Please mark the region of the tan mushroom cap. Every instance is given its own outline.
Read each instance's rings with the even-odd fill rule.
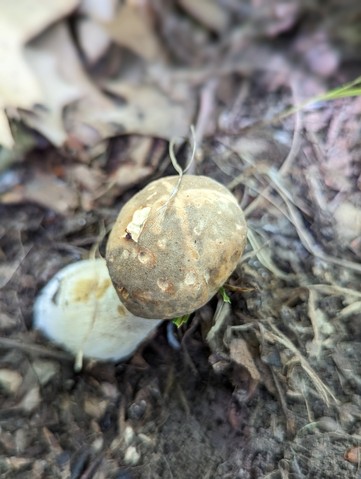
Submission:
[[[127,202],[121,210],[108,240],[106,257],[111,279],[121,300],[129,311],[136,315],[146,318],[159,318],[164,319],[177,317],[190,313],[204,305],[220,288],[235,269],[245,247],[247,229],[244,215],[235,198],[226,187],[205,176],[185,175],[182,180],[179,190],[175,193],[175,188],[179,180],[177,176],[166,177],[152,182]]]

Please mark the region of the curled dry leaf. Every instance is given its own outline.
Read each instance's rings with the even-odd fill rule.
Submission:
[[[0,41],[1,45],[0,54],[0,89],[1,93],[0,100],[0,143],[8,147],[13,147],[13,140],[3,110],[9,106],[27,109],[31,109],[35,103],[41,103],[43,98],[42,92],[36,78],[26,62],[23,55],[24,44],[52,23],[71,11],[78,5],[79,0],[55,0],[51,2],[32,0],[19,0],[15,2],[1,1],[0,32]]]
[[[85,145],[91,146],[103,139],[119,133],[136,133],[169,139],[173,137],[186,135],[194,110],[191,94],[184,101],[176,102],[171,100],[154,85],[135,85],[120,81],[116,81],[106,86],[106,90],[124,99],[124,105],[118,105],[105,96],[91,83],[82,66],[72,39],[65,24],[58,24],[35,41],[27,53],[27,57],[42,84],[44,99],[40,102],[47,108],[36,114],[22,114],[25,121],[33,127],[39,130],[55,144],[60,145],[66,140],[69,132]],[[67,111],[63,111],[67,105]]]
[[[37,129],[59,146],[64,142],[68,135],[68,131],[82,139],[84,144],[91,144],[100,139],[100,134],[96,134],[94,140],[94,132],[92,127],[86,127],[82,115],[76,116],[77,112],[75,107],[71,109],[69,114],[65,119],[63,109],[70,103],[84,98],[88,103],[90,108],[97,110],[112,107],[112,103],[105,98],[91,82],[83,69],[68,28],[65,23],[59,23],[34,42],[27,52],[27,58],[35,73],[39,78],[43,91],[43,98],[39,103],[43,105],[44,110],[37,114],[23,114],[24,120],[31,126]],[[84,139],[79,132],[83,132]]]
[[[82,65],[72,37],[66,24],[60,22],[49,29],[27,46],[23,47],[24,41],[41,28],[42,23],[35,18],[35,27],[27,31],[28,23],[24,22],[25,33],[14,27],[16,33],[12,36],[12,24],[5,24],[0,36],[5,35],[5,42],[14,37],[14,42],[0,52],[0,61],[5,49],[11,53],[0,63],[7,65],[6,60],[13,62],[6,67],[6,75],[0,71],[0,90],[5,92],[4,96],[5,100],[0,99],[0,140],[10,147],[12,140],[6,116],[1,113],[1,106],[13,105],[22,108],[21,115],[26,124],[39,131],[55,145],[60,146],[68,141],[70,135],[83,145],[92,146],[104,139],[120,133],[135,133],[169,139],[173,137],[186,135],[194,113],[195,103],[189,87],[178,101],[160,91],[156,84],[140,84],[128,83],[119,79],[106,86],[107,90],[125,101],[122,105],[105,96],[90,80]],[[131,33],[125,38],[142,54],[142,58],[153,59],[163,57],[162,49],[156,42],[157,37],[150,24],[150,19],[141,8],[126,4],[121,9],[114,22],[118,35],[122,35],[131,25]],[[77,2],[68,0],[68,9]],[[106,17],[97,15],[97,21],[101,22]],[[118,30],[119,22],[125,29]],[[150,27],[142,29],[146,23]],[[64,6],[61,12],[66,10]]]
[[[42,102],[43,108],[38,108],[35,112],[29,113],[24,112],[23,117],[29,125],[40,132],[53,144],[60,147],[66,140],[68,136],[64,128],[63,115],[63,110],[66,105],[78,99],[82,96],[82,91],[78,86],[69,83],[64,80],[59,73],[56,58],[48,52],[44,46],[39,48],[36,42],[33,46],[25,49],[25,55],[35,74],[41,87],[43,99]],[[41,46],[43,41],[38,41]]]
[[[230,344],[230,356],[232,360],[246,369],[253,381],[259,384],[261,377],[257,367],[250,352],[247,344],[245,340],[241,338],[233,338]]]

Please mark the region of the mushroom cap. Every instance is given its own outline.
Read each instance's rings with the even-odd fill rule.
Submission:
[[[115,288],[121,300],[129,311],[145,318],[155,318],[168,319],[191,313],[205,304],[220,288],[235,269],[245,247],[247,230],[244,215],[236,199],[226,187],[205,176],[185,175],[177,191],[178,176],[165,177],[150,183],[133,197],[123,206],[110,234],[107,246],[106,257],[108,269]]]
[[[128,358],[149,333],[153,329],[158,325],[160,321],[152,321],[134,316],[122,305],[110,279],[104,259],[89,259],[70,264],[62,269],[50,280],[37,297],[34,306],[34,327],[40,330],[48,337],[75,355],[81,353],[87,357],[103,360],[120,360]]]

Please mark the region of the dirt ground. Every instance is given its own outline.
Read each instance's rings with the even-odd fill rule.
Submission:
[[[328,101],[322,98],[285,115],[289,108],[355,79],[361,72],[360,8],[356,2],[325,2],[235,1],[181,2],[122,2],[147,10],[157,28],[139,41],[145,47],[139,54],[136,40],[118,38],[91,64],[75,33],[81,14],[75,9],[60,22],[70,26],[86,74],[118,111],[125,107],[124,120],[99,107],[99,94],[87,87],[92,109],[66,104],[61,128],[41,110],[13,116],[10,123],[15,141],[15,150],[0,149],[0,477],[6,479],[307,479],[361,478],[361,288],[361,96],[355,94]],[[239,265],[225,286],[231,305],[216,296],[179,329],[165,321],[128,361],[113,364],[86,360],[82,371],[74,372],[74,358],[32,328],[32,306],[39,291],[62,266],[95,255],[104,256],[107,235],[123,203],[151,180],[174,172],[168,156],[168,141],[174,136],[187,136],[191,122],[196,126],[197,152],[192,173],[210,176],[231,188],[245,212],[249,228],[248,246]],[[139,77],[150,80],[138,96],[124,83],[105,87],[104,79],[113,78],[121,63],[123,76],[139,85]],[[177,146],[177,159],[185,166],[190,154],[185,141]],[[60,130],[65,136],[58,145]],[[84,126],[84,110],[89,122]]]

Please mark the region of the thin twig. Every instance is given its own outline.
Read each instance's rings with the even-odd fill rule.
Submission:
[[[37,345],[33,344],[28,344],[15,339],[7,338],[0,338],[0,347],[2,347],[10,349],[15,348],[33,354],[41,356],[47,356],[56,359],[70,362],[74,362],[74,357],[64,352],[50,350],[42,346]]]

